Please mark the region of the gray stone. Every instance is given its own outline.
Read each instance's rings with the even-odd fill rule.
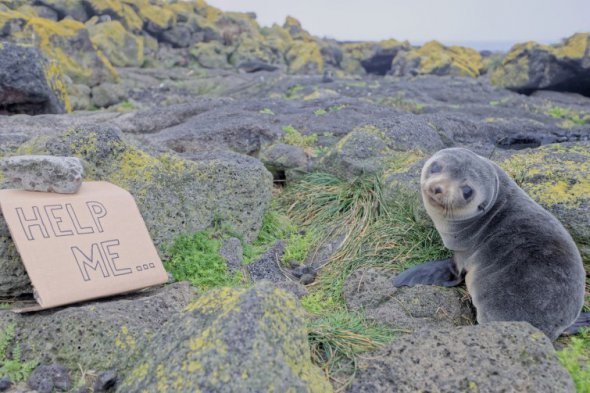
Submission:
[[[127,93],[122,85],[118,84],[110,83],[106,82],[92,88],[92,97],[91,101],[96,107],[101,108],[107,107],[118,104],[127,98]]]
[[[30,387],[34,389],[39,393],[51,393],[55,388],[61,391],[68,391],[71,387],[71,380],[67,369],[60,364],[54,363],[56,364],[38,366],[32,373],[27,382]]]
[[[399,331],[408,333],[419,329],[445,327],[451,327],[473,323],[474,316],[467,296],[455,288],[420,285],[413,287],[407,287],[395,288],[392,283],[395,273],[370,268],[354,271],[344,285],[343,295],[348,307],[353,310],[364,310],[367,319],[376,322],[388,325]]]
[[[240,271],[242,266],[242,262],[243,248],[241,242],[238,238],[232,237],[224,241],[219,251],[220,255],[225,259],[229,272],[234,273],[232,272]]]
[[[207,392],[261,392],[266,391],[287,392],[332,392],[332,387],[318,367],[312,364],[305,325],[304,312],[293,297],[266,281],[245,289],[224,288],[211,291],[201,296],[181,313],[167,323],[144,349],[143,354],[137,361],[134,368],[127,373],[117,392],[146,392],[167,391],[180,393],[200,391]]]
[[[109,370],[99,373],[93,386],[93,393],[106,393],[113,389],[116,385],[119,378],[118,373],[114,370]]]
[[[281,281],[275,283],[275,285],[285,291],[293,294],[299,299],[308,294],[307,288],[303,285],[301,283],[289,280]]]
[[[84,175],[84,169],[82,163],[79,158],[73,157],[64,157],[31,155],[29,156],[15,156],[3,159],[0,163],[0,167],[8,178],[11,178],[18,188],[33,191],[52,192],[64,194],[72,194],[78,191],[82,183]]]
[[[8,310],[0,311],[0,331],[14,322],[16,334],[15,341],[21,344],[24,360],[36,359],[43,364],[58,362],[72,370],[82,369],[110,369],[125,370],[127,362],[141,345],[142,340],[149,338],[172,316],[184,308],[195,296],[194,291],[187,282],[183,282],[137,292],[129,295],[115,297],[110,299],[73,306],[28,314],[16,314]]]
[[[574,393],[575,389],[570,375],[560,364],[550,341],[543,333],[525,322],[496,322],[482,325],[421,331],[401,338],[384,348],[365,357],[361,362],[355,379],[346,391],[351,393],[362,392],[382,393],[399,392],[494,392],[511,392]]]
[[[91,89],[87,85],[79,84],[71,84],[68,88],[68,92],[70,99],[72,110],[86,110],[90,108],[91,102]]]
[[[62,76],[58,74],[52,75],[48,74],[49,62],[44,58],[39,49],[17,45],[4,41],[0,47],[0,115],[24,113],[35,115],[46,113],[64,113],[66,108],[65,103],[67,99],[65,93],[54,89],[59,85],[63,85]]]
[[[278,143],[265,148],[260,153],[259,158],[273,174],[282,171],[295,168],[303,168],[304,170],[308,168],[308,157],[304,150],[300,147],[290,145],[286,144]]]
[[[384,162],[389,153],[389,149],[383,139],[379,136],[371,133],[359,131],[354,131],[345,136],[322,160],[321,167],[325,170],[338,176],[345,179],[351,179],[357,176],[377,173],[381,170],[385,163]]]
[[[286,279],[279,266],[281,260],[285,250],[286,245],[285,241],[278,241],[265,252],[257,261],[250,263],[247,268],[253,281],[268,280],[274,283],[279,282],[287,280]]]
[[[12,385],[12,383],[8,377],[2,377],[4,378],[0,378],[0,392],[3,392],[9,389]]]

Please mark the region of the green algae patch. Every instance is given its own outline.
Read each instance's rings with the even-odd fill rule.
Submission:
[[[143,356],[128,374],[119,388],[118,392],[139,391],[152,392],[167,391],[184,392],[228,390],[234,391],[281,392],[292,391],[331,392],[332,388],[319,369],[312,364],[303,310],[292,296],[268,283],[260,283],[251,288],[243,289],[224,288],[210,291],[185,308],[184,312],[169,321],[146,347]]]

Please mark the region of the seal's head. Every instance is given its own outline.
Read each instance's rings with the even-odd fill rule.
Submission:
[[[421,173],[421,192],[425,208],[435,223],[467,220],[481,216],[490,209],[496,200],[498,192],[499,180],[493,163],[486,159],[466,149],[460,148],[451,148],[438,151],[425,163]]]

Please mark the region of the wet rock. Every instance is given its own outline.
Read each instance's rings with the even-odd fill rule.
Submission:
[[[392,283],[395,273],[381,271],[372,268],[356,270],[345,283],[343,295],[348,307],[353,310],[364,310],[368,320],[388,325],[402,332],[410,332],[426,328],[451,327],[473,323],[474,316],[467,297],[455,288],[449,288],[421,285],[413,287],[407,287],[395,288]]]
[[[115,387],[118,382],[119,378],[117,371],[113,370],[108,370],[98,374],[97,378],[93,386],[93,393],[106,393],[110,391],[113,391]]]
[[[47,61],[38,49],[16,45],[5,41],[0,47],[0,115],[24,113],[34,115],[49,113],[63,113],[69,109],[69,99],[65,88],[65,84],[60,70],[54,62]]]
[[[15,341],[21,343],[24,359],[37,359],[43,364],[60,363],[72,370],[80,368],[87,369],[104,369],[115,368],[120,371],[125,369],[127,361],[134,356],[134,351],[140,348],[142,340],[149,338],[172,316],[184,308],[194,297],[194,291],[188,283],[176,283],[163,287],[146,290],[97,302],[27,314],[17,315],[8,310],[0,311],[0,331],[14,322],[16,334]]]
[[[55,363],[50,365],[42,365],[37,367],[32,373],[27,382],[30,387],[34,389],[39,393],[51,393],[54,388],[64,392],[71,388],[71,380],[67,369],[59,364]]]
[[[267,282],[262,282],[249,289],[233,289],[229,288],[214,290],[202,296],[162,328],[147,346],[133,368],[126,376],[118,392],[140,391],[155,392],[159,389],[165,391],[185,392],[204,391],[228,392],[239,391],[288,391],[331,392],[332,388],[319,369],[311,363],[303,310],[291,296]]]
[[[84,169],[81,161],[76,157],[63,157],[30,155],[32,156],[16,156],[3,159],[0,163],[0,167],[7,177],[11,179],[18,188],[33,191],[52,192],[64,194],[72,194],[78,191],[82,183],[84,175]]]
[[[576,392],[571,377],[559,362],[549,339],[541,332],[525,322],[496,322],[483,325],[425,330],[400,338],[383,349],[369,355],[359,366],[359,370],[352,384],[347,388],[347,392],[397,392],[420,391],[455,392],[473,391],[488,392],[508,391],[513,392]]]

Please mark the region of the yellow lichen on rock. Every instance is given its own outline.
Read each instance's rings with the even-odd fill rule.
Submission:
[[[586,56],[590,55],[589,51],[590,43],[590,33],[577,33],[570,37],[561,45],[554,47],[553,52],[556,56],[565,58],[580,59]]]
[[[477,77],[480,73],[482,66],[482,62],[481,55],[474,49],[458,46],[453,46],[447,47],[437,41],[429,41],[421,47],[408,53],[408,59],[419,59],[419,74],[436,74],[440,73],[465,76]]]
[[[46,79],[50,88],[55,92],[59,99],[63,104],[66,112],[71,112],[72,108],[69,96],[67,87],[64,81],[62,69],[57,61],[53,60],[49,60],[47,65],[45,66],[44,71]]]
[[[113,65],[120,67],[131,66],[141,66],[144,61],[144,42],[143,38],[134,35],[126,31],[122,24],[118,21],[110,21],[90,26],[88,26],[91,40],[105,55]]]
[[[318,44],[314,42],[294,41],[285,56],[286,60],[287,60],[289,72],[294,73],[306,73],[319,72],[323,71],[324,65],[324,61]]]

